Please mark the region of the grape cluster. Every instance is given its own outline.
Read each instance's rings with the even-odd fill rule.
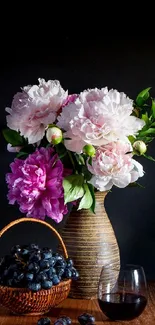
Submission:
[[[88,313],[84,313],[79,316],[78,315],[78,320],[80,324],[81,325],[95,325],[95,317]],[[72,320],[69,317],[65,316],[61,316],[61,317],[57,319],[54,323],[54,325],[70,325],[72,324]],[[37,323],[37,325],[51,325],[51,321],[50,318],[44,317],[46,318],[40,318]]]
[[[66,259],[61,255],[57,253],[53,253],[52,249],[45,247],[41,249],[38,245],[34,244],[19,246],[21,245],[16,245],[11,248],[11,253],[2,258],[0,262],[0,285],[4,286],[20,288],[27,288],[35,292],[36,292],[42,289],[50,289],[53,285],[57,285],[62,281],[66,279],[70,279],[77,280],[79,276],[78,271],[73,267],[73,262],[70,258]]]

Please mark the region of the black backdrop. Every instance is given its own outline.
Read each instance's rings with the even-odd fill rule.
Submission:
[[[97,40],[77,39],[73,40],[69,35],[46,47],[42,44],[39,48],[25,47],[18,48],[18,44],[16,44],[11,49],[4,47],[2,53],[0,75],[0,124],[1,130],[5,125],[5,107],[10,106],[13,96],[19,89],[25,85],[37,83],[37,79],[40,77],[47,79],[59,79],[64,89],[68,89],[70,93],[77,93],[86,88],[101,87],[107,86],[125,92],[129,97],[134,98],[139,91],[147,87],[152,87],[152,95],[155,95],[155,42],[149,41],[145,43],[145,48],[141,42],[127,41],[105,41],[103,37]],[[155,218],[154,214],[155,204],[155,185],[154,181],[155,175],[155,163],[142,158],[140,162],[144,165],[145,175],[139,182],[146,188],[127,188],[123,189],[113,188],[112,192],[108,194],[105,204],[110,219],[114,228],[120,249],[122,262],[139,264],[143,265],[148,279],[155,279]],[[8,232],[0,241],[0,255],[7,253],[10,247],[14,243],[19,243],[38,242],[42,245],[52,246],[56,247],[56,243],[50,231],[39,225],[25,224],[16,227]],[[11,221],[22,216],[17,207],[8,205],[7,198],[7,189],[5,181],[5,175],[9,170],[9,165],[15,156],[7,152],[6,147],[6,143],[0,134],[0,170],[1,174],[0,181],[0,229]],[[149,154],[155,157],[155,141],[149,148]],[[52,223],[48,218],[48,222]],[[62,226],[58,224],[58,228]]]

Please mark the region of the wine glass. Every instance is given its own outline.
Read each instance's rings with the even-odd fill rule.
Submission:
[[[147,304],[147,288],[146,279],[143,267],[138,265],[125,265],[124,267],[116,266],[110,264],[103,267],[101,272],[98,289],[98,300],[99,306],[103,313],[109,318],[113,320],[129,320],[133,319],[137,317],[142,313],[145,308]]]

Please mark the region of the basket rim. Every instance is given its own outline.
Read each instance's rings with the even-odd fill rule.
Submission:
[[[73,281],[70,279],[65,280],[62,281],[58,284],[53,286],[49,289],[42,289],[36,292],[33,291],[25,287],[24,289],[24,287],[22,288],[11,287],[5,286],[0,285],[0,289],[7,289],[8,291],[12,291],[25,292],[29,293],[30,291],[33,295],[34,294],[38,295],[40,293],[47,292],[51,292],[54,288],[58,288],[71,283]]]

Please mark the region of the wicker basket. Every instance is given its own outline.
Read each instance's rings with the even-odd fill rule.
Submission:
[[[38,315],[46,313],[53,307],[57,305],[65,299],[66,299],[69,293],[71,285],[71,280],[66,280],[48,290],[41,290],[35,293],[26,288],[13,288],[4,286],[0,286],[0,304],[10,310],[12,313],[20,315]],[[50,228],[53,232],[58,238],[61,244],[65,258],[69,257],[68,256],[67,251],[64,243],[61,237],[57,231],[49,224],[44,221],[30,218],[22,218],[14,221],[5,227],[0,231],[0,237],[9,229],[13,226],[22,222],[35,222],[40,223]]]

